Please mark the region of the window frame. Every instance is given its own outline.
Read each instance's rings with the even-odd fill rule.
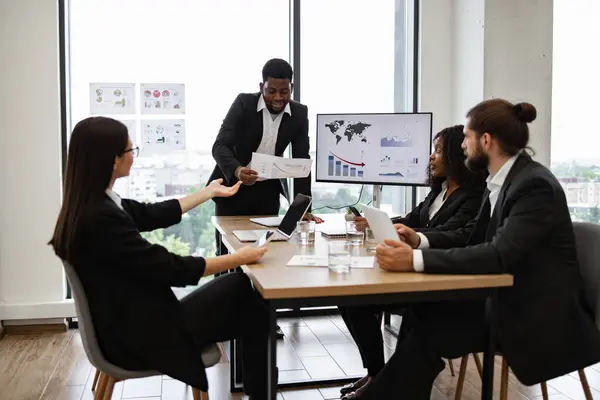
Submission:
[[[395,43],[403,45],[404,51],[395,53],[394,84],[394,110],[398,112],[403,111],[418,111],[419,97],[418,91],[419,75],[419,16],[420,0],[394,0],[396,12]],[[70,88],[71,84],[70,45],[70,12],[71,0],[58,0],[59,71],[60,89],[60,121],[62,174],[63,178],[66,167],[69,133],[72,129]],[[302,0],[289,0],[289,59],[294,71],[295,88],[292,97],[295,101],[302,102],[301,92],[302,72],[301,62],[302,58],[301,35],[301,12]],[[417,187],[404,186],[400,197],[404,199],[404,209],[400,209],[400,213],[406,213],[416,205],[417,195]],[[66,299],[72,298],[71,289],[67,282]],[[287,148],[287,155],[291,157],[291,148]],[[289,180],[290,186],[293,191],[293,180]],[[394,186],[392,190],[400,190],[400,186]],[[381,188],[381,185],[374,185],[372,189]]]

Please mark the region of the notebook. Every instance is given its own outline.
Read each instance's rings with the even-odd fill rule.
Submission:
[[[346,238],[346,234],[345,231],[335,230],[325,230],[321,231],[322,236],[328,238]]]

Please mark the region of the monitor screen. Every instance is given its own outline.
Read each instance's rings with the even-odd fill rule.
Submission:
[[[300,221],[308,209],[312,201],[311,197],[301,194],[297,194],[294,200],[290,206],[288,210],[284,216],[281,223],[278,228],[281,232],[285,234],[289,237],[292,235],[296,228],[297,222]]]
[[[371,114],[318,114],[316,136],[316,181],[346,183],[427,186],[427,168],[431,151],[432,133],[432,113],[373,113]]]

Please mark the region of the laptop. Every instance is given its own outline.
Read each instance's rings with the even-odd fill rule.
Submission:
[[[272,236],[271,241],[286,241],[290,239],[296,229],[296,225],[304,216],[311,204],[313,198],[302,194],[297,194],[297,195],[286,213],[282,218],[280,223],[277,228],[275,234]],[[234,230],[233,233],[238,240],[242,242],[256,242],[266,230]]]

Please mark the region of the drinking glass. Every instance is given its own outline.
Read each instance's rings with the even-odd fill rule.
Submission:
[[[364,240],[364,230],[362,224],[358,223],[354,221],[346,221],[346,240],[353,245],[358,246],[362,245]]]
[[[307,245],[315,243],[315,221],[298,221],[296,230],[297,234],[297,243],[301,245]]]
[[[349,273],[351,265],[351,255],[349,245],[346,241],[332,240],[328,242],[328,261],[329,271],[339,274]]]
[[[371,228],[367,227],[364,232],[364,239],[366,248],[368,252],[374,252],[378,243],[373,232]]]

